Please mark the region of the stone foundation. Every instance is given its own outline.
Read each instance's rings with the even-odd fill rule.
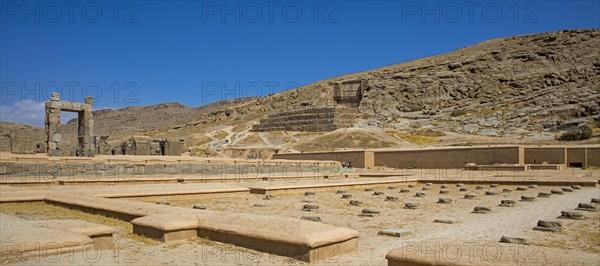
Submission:
[[[261,119],[260,124],[258,125],[254,125],[251,131],[296,131],[323,132],[332,131],[341,128],[345,128],[352,127],[358,117],[358,113],[356,109],[343,107],[326,107],[324,108],[314,108],[302,110],[289,111],[271,115],[266,119]]]

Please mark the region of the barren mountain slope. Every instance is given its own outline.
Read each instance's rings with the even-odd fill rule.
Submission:
[[[554,136],[567,126],[597,119],[600,112],[600,46],[600,30],[574,30],[528,35],[491,40],[446,54],[317,82],[300,88],[257,99],[238,105],[227,106],[200,119],[186,123],[158,135],[192,134],[205,137],[200,150],[226,148],[222,139],[243,140],[248,137],[253,147],[263,142],[269,143],[268,136],[261,134],[261,141],[257,141],[256,133],[246,131],[261,118],[270,113],[306,108],[332,105],[333,82],[350,78],[362,78],[367,80],[366,92],[359,108],[362,118],[355,126],[362,128],[376,136],[382,133],[396,137],[394,130],[414,144],[429,144],[444,145],[506,143],[557,143]],[[323,144],[318,134],[306,139],[292,138],[288,143],[264,146],[296,150],[312,150]],[[402,141],[395,143],[382,140],[381,145],[368,145],[363,148],[397,147],[407,145]],[[220,138],[205,139],[209,135],[226,127],[228,132]],[[353,148],[352,142],[342,141],[338,148]],[[340,129],[340,138],[352,139],[348,132]],[[301,140],[303,145],[291,145]],[[421,134],[428,131],[434,134]]]
[[[556,143],[555,136],[567,126],[598,121],[600,113],[600,30],[567,30],[562,31],[495,39],[444,54],[313,83],[306,86],[263,97],[230,100],[192,109],[178,104],[164,104],[145,107],[131,107],[118,110],[96,111],[96,135],[109,135],[113,144],[135,134],[163,137],[185,137],[193,155],[220,156],[220,150],[231,148],[305,150],[366,147],[371,148],[399,147],[409,145],[444,145],[506,143]],[[331,133],[271,132],[249,132],[250,127],[270,113],[334,105],[332,83],[349,78],[362,78],[368,82],[359,110],[362,117],[355,126],[357,130],[339,130]],[[65,126],[65,141],[74,141],[76,124],[73,120]],[[598,143],[598,138],[587,142]]]

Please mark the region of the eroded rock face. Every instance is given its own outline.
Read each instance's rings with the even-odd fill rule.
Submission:
[[[508,39],[488,41],[485,47],[476,45],[439,57],[425,59],[416,64],[398,65],[362,73],[371,89],[366,91],[360,107],[361,112],[373,116],[384,124],[391,115],[424,123],[436,129],[487,136],[499,136],[515,134],[518,129],[527,129],[533,131],[556,130],[572,119],[592,116],[600,113],[600,104],[597,100],[599,92],[593,87],[600,82],[598,60],[599,56],[595,49],[600,30],[579,30],[546,33],[514,37]],[[497,110],[484,114],[478,111],[509,102],[515,106],[509,110]],[[573,85],[574,90],[562,90]],[[527,119],[531,115],[541,119]],[[443,121],[435,126],[432,121]],[[479,104],[472,105],[473,100]]]

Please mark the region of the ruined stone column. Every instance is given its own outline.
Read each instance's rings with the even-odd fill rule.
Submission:
[[[94,129],[94,122],[92,110],[93,101],[93,97],[86,97],[85,102],[82,106],[82,112],[80,112],[80,124],[82,127],[80,134],[82,138],[81,148],[83,149],[82,155],[87,157],[91,157],[95,156],[94,132],[93,127]]]
[[[46,102],[45,107],[45,132],[46,136],[47,156],[61,156],[61,150],[60,143],[62,138],[61,131],[61,107],[62,107],[59,96],[58,92],[53,92],[50,101]]]

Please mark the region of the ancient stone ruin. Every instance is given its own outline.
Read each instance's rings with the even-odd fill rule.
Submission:
[[[75,156],[94,157],[96,150],[94,140],[94,123],[92,109],[93,100],[92,97],[87,97],[84,103],[61,101],[57,92],[53,92],[50,101],[46,102],[45,107],[45,128],[47,152],[48,156],[61,156],[62,151],[61,140],[62,142],[61,125],[61,111],[72,112],[78,113],[78,132],[77,139],[78,144],[75,152]]]
[[[147,136],[133,136],[132,138],[122,143],[110,151],[110,155],[157,155],[161,156],[165,155],[170,156],[180,156],[185,150],[185,138],[151,138]]]
[[[278,114],[271,115],[266,119],[261,119],[260,124],[254,125],[251,131],[297,131],[320,132],[332,131],[341,128],[346,128],[353,125],[356,115],[356,111],[350,108],[325,107],[327,108],[315,108],[278,113]]]
[[[366,81],[362,79],[351,79],[337,82],[333,84],[334,94],[333,98],[336,102],[336,106],[319,108],[312,108],[288,111],[270,115],[265,119],[261,119],[260,124],[253,126],[251,130],[256,132],[265,131],[295,131],[322,132],[333,131],[340,128],[347,128],[353,126],[358,116],[357,109],[361,102],[364,88],[366,85]]]
[[[364,89],[366,86],[366,80],[362,79],[347,79],[349,80],[344,80],[334,83],[334,99],[338,105],[343,105],[356,108],[359,106],[362,99]]]
[[[23,131],[18,133],[14,131],[8,135],[10,142],[10,148],[12,153],[17,154],[34,154],[40,149],[39,144],[34,143],[33,135],[29,132]]]

